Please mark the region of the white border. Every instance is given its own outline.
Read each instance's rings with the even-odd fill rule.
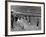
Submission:
[[[19,34],[30,34],[39,33],[43,33],[43,32],[44,24],[43,26],[44,22],[43,24],[44,19],[43,21],[44,13],[43,8],[43,4],[38,4],[26,3],[22,3],[12,2],[8,2],[8,35],[12,35],[16,34],[14,35]],[[11,19],[11,15],[10,17],[11,13],[10,14],[11,11],[11,5],[15,5],[26,6],[41,6],[41,30],[39,31],[24,31],[12,32],[11,29],[11,21],[10,23]]]

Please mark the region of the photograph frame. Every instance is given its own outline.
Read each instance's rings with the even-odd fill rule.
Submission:
[[[19,36],[30,35],[36,35],[45,34],[45,3],[43,2],[32,2],[20,1],[5,1],[5,36]],[[43,8],[44,12],[44,18],[43,16],[44,20],[44,28],[43,33],[39,33],[31,34],[20,34],[14,35],[16,34],[12,35],[8,35],[8,9],[7,5],[8,7],[8,2],[16,2],[27,3],[32,3],[39,4],[43,4],[44,10]]]

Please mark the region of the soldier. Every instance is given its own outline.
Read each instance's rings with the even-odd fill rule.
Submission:
[[[13,24],[14,20],[13,12],[11,10],[11,28],[13,28]]]
[[[39,26],[39,19],[37,19],[37,26]]]

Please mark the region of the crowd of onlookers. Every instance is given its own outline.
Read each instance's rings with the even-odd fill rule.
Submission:
[[[34,26],[37,26],[38,28],[39,24],[42,24],[40,23],[40,17],[31,17],[31,16],[27,16],[27,15],[16,14],[14,17],[13,12],[11,11],[11,28],[14,29],[15,31],[19,31],[19,30],[21,31],[21,30],[25,30],[26,28],[28,29],[27,27],[29,27],[29,31],[31,29],[31,25],[34,25],[34,26],[32,26],[32,29]],[[29,26],[30,26],[30,27]]]

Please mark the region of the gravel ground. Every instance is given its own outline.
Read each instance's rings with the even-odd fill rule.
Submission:
[[[38,28],[35,23],[33,26],[32,24],[27,22],[27,21],[23,19],[21,20],[20,20],[16,22],[13,23],[14,29],[13,27],[12,31],[25,31],[36,30],[40,30],[41,28],[41,24],[39,24]]]

